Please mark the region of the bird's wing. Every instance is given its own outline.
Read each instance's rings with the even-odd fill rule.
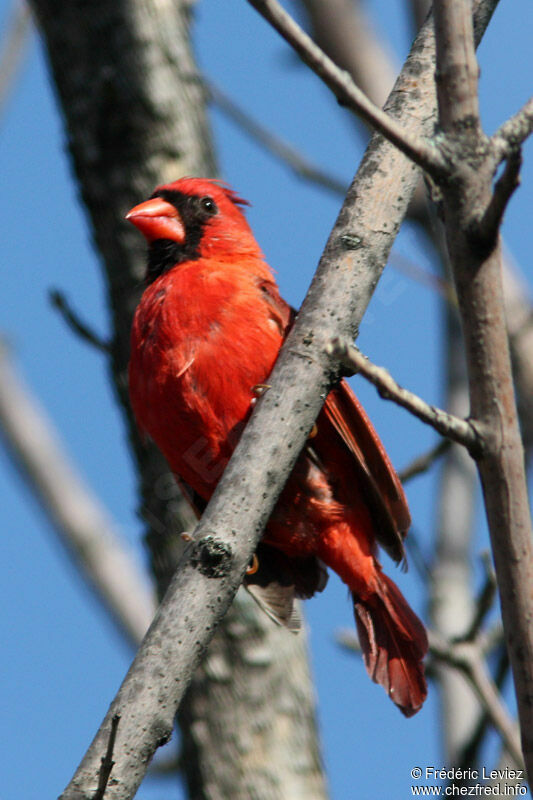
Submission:
[[[409,510],[401,483],[375,430],[366,413],[346,381],[342,380],[329,394],[319,421],[318,429],[321,434],[320,439],[324,441],[332,434],[339,438],[352,457],[351,461],[354,471],[354,479],[360,481],[365,499],[372,514],[377,540],[395,561],[399,562],[404,559],[404,551],[403,542],[411,521]],[[330,430],[323,430],[329,426]]]
[[[285,337],[293,323],[297,312],[281,297],[276,283],[272,280],[259,279],[258,283],[262,297],[268,306],[271,318],[277,325],[280,331],[281,336]]]
[[[323,449],[327,454],[330,435],[336,436],[340,445],[350,454],[354,477],[362,487],[364,496],[372,514],[377,541],[397,563],[405,559],[403,541],[411,522],[408,506],[401,483],[375,430],[366,413],[346,381],[342,380],[329,394],[319,420],[319,436],[316,443],[320,451],[319,441],[323,442]],[[261,290],[283,335],[287,334],[294,321],[296,313],[280,296],[277,285],[273,282],[261,281]],[[316,449],[314,439],[311,448]]]

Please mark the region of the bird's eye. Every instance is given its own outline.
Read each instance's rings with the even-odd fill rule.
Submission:
[[[202,209],[210,215],[216,214],[218,210],[216,204],[212,198],[208,196],[200,198],[200,205]]]

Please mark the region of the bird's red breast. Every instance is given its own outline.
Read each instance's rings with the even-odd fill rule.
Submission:
[[[140,428],[158,444],[174,473],[204,501],[208,501],[237,442],[253,406],[257,386],[266,382],[294,314],[283,299],[241,210],[244,201],[219,182],[187,178],[158,188],[152,198],[129,211],[128,218],[143,232],[149,244],[147,285],[133,320],[129,374],[131,403]],[[285,619],[294,593],[307,597],[324,586],[322,562],[335,570],[350,587],[365,661],[372,678],[382,684],[406,716],[419,709],[426,694],[422,660],[428,645],[424,628],[395,585],[384,575],[376,556],[378,543],[397,561],[404,559],[403,541],[411,520],[400,482],[373,427],[348,385],[343,381],[329,394],[313,435],[303,451],[271,517],[260,546],[258,576],[248,579],[251,588],[260,589],[273,616]],[[279,604],[270,588],[275,585],[285,594]]]

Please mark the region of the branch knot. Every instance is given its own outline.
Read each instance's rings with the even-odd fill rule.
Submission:
[[[233,555],[231,548],[225,543],[212,536],[207,536],[196,543],[191,559],[191,563],[202,574],[210,578],[222,578],[230,572]]]

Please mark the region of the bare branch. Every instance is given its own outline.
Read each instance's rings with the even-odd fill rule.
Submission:
[[[435,462],[449,450],[452,442],[448,439],[443,439],[436,445],[426,452],[416,458],[402,470],[398,472],[398,476],[402,484],[406,483],[413,478],[428,471]]]
[[[490,140],[493,147],[494,153],[498,161],[508,158],[529,136],[533,131],[533,98],[530,98],[522,108],[517,113],[504,123],[500,127],[493,135]]]
[[[399,386],[389,373],[384,369],[373,365],[356,347],[348,345],[347,341],[337,340],[331,341],[330,352],[348,368],[362,375],[375,385],[382,397],[393,401],[409,411],[418,418],[435,429],[441,434],[465,446],[473,456],[479,457],[483,448],[483,438],[477,424],[471,421],[455,417],[442,410],[430,405],[413,393]]]
[[[444,131],[463,126],[466,134],[470,136],[479,132],[479,106],[477,92],[478,68],[475,56],[472,13],[472,2],[462,0],[437,0],[433,7],[437,47],[437,66],[436,81],[440,124]]]
[[[459,766],[469,766],[478,763],[480,751],[486,739],[487,730],[492,727],[490,719],[485,709],[480,705],[481,713],[469,741],[465,742],[456,762]],[[496,655],[496,664],[493,671],[493,682],[501,694],[504,682],[509,672],[510,665],[503,639],[503,629],[501,629],[499,644],[491,649],[493,656],[495,647],[499,645],[499,651]],[[523,768],[523,759],[518,763],[514,762],[509,755],[504,744],[502,748],[508,767]],[[497,765],[500,769],[500,761]]]
[[[109,355],[111,347],[109,343],[103,339],[84,322],[81,319],[70,305],[65,295],[58,290],[49,290],[49,297],[52,307],[56,308],[68,326],[83,340],[95,348]]]
[[[491,199],[479,223],[479,234],[482,241],[493,241],[498,237],[505,210],[513,193],[518,187],[520,183],[519,175],[522,163],[521,151],[517,149],[508,156],[503,173],[495,185]]]
[[[533,405],[531,401],[533,394],[533,311],[531,303],[529,288],[524,278],[513,263],[512,259],[507,252],[504,259],[503,284],[506,318],[511,347],[513,368],[522,433],[526,452],[530,451],[533,444]]]
[[[247,0],[265,18],[296,51],[302,59],[329,87],[335,94],[340,102],[354,111],[377,131],[385,137],[416,164],[420,166],[436,177],[447,174],[447,166],[438,149],[428,142],[412,133],[397,123],[391,115],[383,111],[369,99],[355,84],[348,73],[338,68],[334,63],[310,38],[276,0]]]
[[[135,647],[142,639],[155,612],[154,598],[146,586],[146,580],[134,562],[108,516],[96,498],[92,496],[61,447],[52,425],[10,366],[5,345],[0,345],[0,427],[13,458],[30,490],[36,497],[48,516],[68,551],[76,560],[81,572],[95,591],[97,597],[109,612],[120,633]]]
[[[415,31],[418,31],[429,13],[431,6],[430,0],[409,0],[409,4],[411,8],[411,13],[413,20]]]
[[[522,765],[523,761],[518,730],[501,699],[500,694],[486,668],[482,653],[476,642],[462,643],[449,642],[430,629],[428,633],[429,643],[429,653],[431,658],[446,664],[453,668],[462,672],[469,682],[486,712],[492,724],[501,737],[504,744],[517,765]],[[352,652],[360,652],[360,647],[355,633],[350,630],[341,630],[336,635],[337,642],[343,647]]]
[[[472,585],[471,555],[473,533],[475,526],[477,477],[475,463],[463,446],[452,445],[442,465],[436,509],[436,524],[429,594],[429,605],[432,625],[436,632],[449,641],[465,634],[475,613]],[[442,735],[446,763],[457,765],[475,733],[482,709],[470,686],[456,670],[442,663],[435,663],[434,671],[439,697]],[[445,409],[456,417],[466,417],[469,410],[468,383],[461,328],[456,297],[455,302],[446,304],[442,309],[444,367],[446,384]],[[449,265],[444,261],[444,270]]]
[[[307,12],[314,39],[318,45],[340,68],[349,72],[357,86],[378,106],[382,107],[393,85],[397,73],[392,55],[384,46],[377,35],[362,0],[301,0]]]
[[[215,105],[238,125],[241,129],[255,140],[273,155],[283,161],[297,176],[342,196],[346,193],[347,185],[341,181],[333,177],[301,155],[298,150],[261,124],[238,105],[218,87],[209,80],[204,79],[203,83],[210,98]]]
[[[493,725],[501,736],[504,743],[510,754],[517,764],[523,764],[519,733],[516,725],[510,716],[492,679],[476,644],[472,643],[451,644],[446,642],[431,631],[429,635],[431,656],[462,671],[469,681],[488,715]]]
[[[93,797],[93,800],[103,800],[111,773],[114,765],[113,754],[117,731],[120,720],[120,716],[116,714],[111,721],[111,728],[109,736],[109,740],[105,756],[102,757],[99,775],[98,787]]]
[[[485,444],[483,455],[478,461],[500,595],[505,635],[513,672],[520,720],[524,758],[530,778],[533,774],[533,707],[530,700],[533,695],[533,598],[529,588],[533,582],[533,537],[524,465],[524,453],[519,430],[507,337],[501,281],[501,245],[496,236],[482,241],[479,223],[493,200],[494,155],[480,126],[477,93],[477,75],[470,16],[470,4],[461,0],[434,0],[437,46],[437,62],[440,78],[438,97],[445,147],[454,168],[454,179],[441,185],[447,242],[454,274],[466,347],[472,417],[483,424]]]
[[[9,25],[0,48],[0,113],[4,110],[8,95],[17,75],[29,37],[31,29],[31,16],[29,8],[26,3],[19,0],[14,0]]]
[[[475,613],[469,628],[458,641],[473,641],[480,633],[484,621],[487,615],[493,606],[497,590],[497,585],[496,578],[489,553],[485,551],[482,555],[482,559],[485,571],[485,580],[476,603]]]

